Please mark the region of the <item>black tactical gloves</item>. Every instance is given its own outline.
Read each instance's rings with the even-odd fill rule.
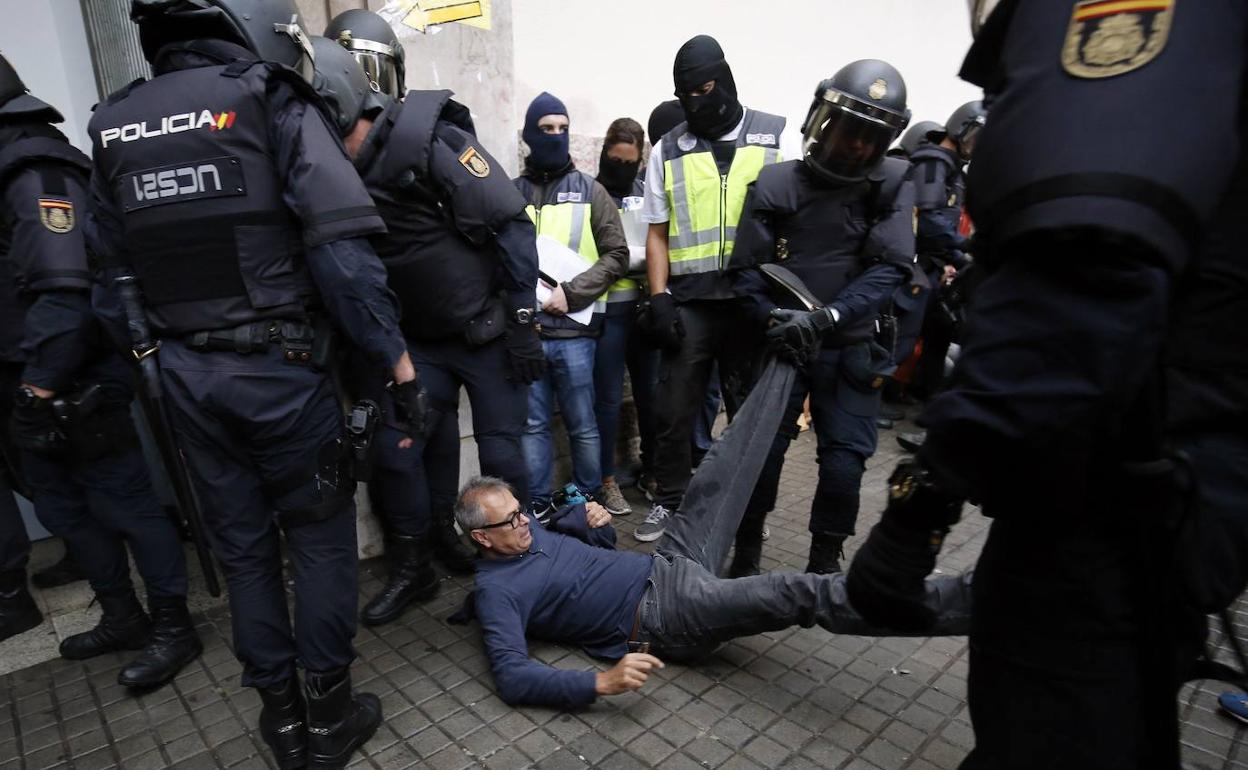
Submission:
[[[419,438],[425,435],[428,421],[428,404],[427,393],[420,383],[419,374],[416,378],[401,384],[392,382],[386,387],[392,397],[396,419],[399,423],[398,427],[413,438]]]
[[[674,299],[669,293],[653,294],[642,310],[641,330],[647,342],[658,349],[672,351],[679,350],[686,333]]]
[[[526,386],[539,379],[544,375],[547,365],[542,345],[534,323],[523,324],[509,319],[504,337],[509,357],[510,374],[509,379],[520,385]]]
[[[778,356],[798,366],[804,365],[816,351],[824,332],[835,327],[835,320],[830,308],[822,308],[812,311],[805,311],[782,309],[776,309],[770,312],[771,325],[766,333],[768,348]]]

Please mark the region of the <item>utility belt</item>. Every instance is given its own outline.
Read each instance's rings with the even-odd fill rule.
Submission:
[[[183,339],[187,347],[198,352],[231,352],[241,355],[266,353],[272,346],[280,345],[284,360],[293,364],[306,365],[319,370],[327,369],[332,359],[334,335],[329,323],[311,323],[277,319],[253,322],[230,328],[192,332]]]

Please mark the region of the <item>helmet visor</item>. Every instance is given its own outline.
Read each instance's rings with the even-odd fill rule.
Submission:
[[[984,117],[980,117],[968,122],[960,134],[956,139],[960,156],[965,160],[969,160],[973,154],[978,138],[985,124]]]
[[[402,84],[398,83],[396,69],[392,57],[373,51],[353,49],[352,53],[368,78],[371,86],[375,91],[385,94],[397,100],[402,96]]]
[[[843,181],[855,181],[864,178],[880,161],[899,132],[898,128],[880,119],[857,112],[845,106],[823,101],[818,105],[809,119],[803,142],[803,153],[806,162],[825,175]]]

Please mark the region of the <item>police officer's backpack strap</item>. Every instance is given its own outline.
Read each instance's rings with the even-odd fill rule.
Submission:
[[[85,174],[90,174],[90,161],[82,152],[65,141],[51,137],[29,136],[11,143],[0,152],[0,186],[6,184],[10,177],[33,163],[47,161],[63,164],[73,167]],[[53,179],[56,175],[45,175],[45,182],[50,182],[63,190],[63,181],[57,183]],[[49,189],[44,192],[65,195],[63,191],[59,192],[55,189]]]
[[[395,158],[394,168],[387,169],[387,173],[397,174],[412,171],[422,178],[428,175],[431,147],[436,126],[446,104],[451,101],[452,92],[448,90],[409,91],[387,142],[389,156],[398,148],[403,148],[403,152]]]
[[[869,222],[873,225],[883,218],[890,210],[898,195],[901,187],[911,174],[911,163],[900,158],[885,157],[868,178],[871,188],[869,203]]]

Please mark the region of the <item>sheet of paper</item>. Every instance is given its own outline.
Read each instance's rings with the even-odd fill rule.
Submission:
[[[622,210],[620,217],[629,248],[630,257],[629,270],[629,275],[644,275],[646,271],[645,258],[645,245],[649,225],[640,219],[640,208]]]
[[[567,282],[585,270],[587,265],[581,256],[549,236],[539,235],[536,240],[539,259],[539,269],[549,277],[560,283]],[[565,316],[587,326],[593,318],[593,304],[580,311],[569,313]],[[540,308],[551,295],[553,289],[540,279],[536,288],[537,303]]]

